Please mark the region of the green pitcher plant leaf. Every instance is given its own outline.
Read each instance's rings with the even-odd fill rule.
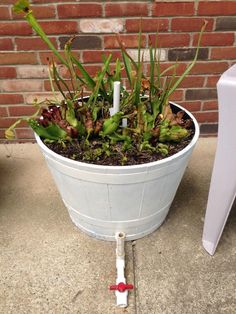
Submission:
[[[48,60],[49,78],[53,98],[42,103],[34,102],[38,112],[29,117],[22,117],[6,130],[5,135],[7,139],[13,139],[17,133],[13,130],[20,127],[21,121],[26,121],[36,134],[48,143],[56,142],[56,146],[77,145],[83,161],[97,161],[103,158],[120,158],[120,164],[124,166],[130,153],[135,151],[141,157],[147,153],[157,156],[169,156],[174,143],[178,143],[185,139],[182,143],[186,143],[191,140],[195,129],[191,126],[192,120],[179,109],[175,111],[169,101],[170,97],[197,62],[202,36],[206,26],[206,21],[200,31],[194,58],[189,64],[184,63],[185,67],[181,74],[178,61],[173,64],[165,66],[162,62],[162,52],[158,40],[159,34],[157,33],[155,39],[148,38],[149,45],[144,48],[142,43],[143,35],[140,30],[137,39],[137,57],[133,57],[133,55],[125,45],[122,35],[116,34],[119,47],[120,58],[114,58],[115,56],[105,50],[101,62],[101,66],[93,76],[77,55],[72,51],[74,35],[64,44],[64,51],[57,50],[35,17],[29,1],[25,0],[18,0],[13,7],[15,13],[23,13],[25,19],[34,31],[43,41],[54,55]],[[119,111],[112,115],[113,97],[114,92],[113,88],[115,80],[120,82],[120,98]],[[72,159],[76,159],[79,153],[75,152]],[[149,58],[145,58],[147,53]]]

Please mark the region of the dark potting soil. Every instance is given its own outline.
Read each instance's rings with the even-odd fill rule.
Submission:
[[[89,146],[84,144],[86,143],[78,140],[73,140],[70,142],[43,142],[47,147],[56,153],[60,155],[73,160],[91,164],[111,166],[116,166],[137,165],[157,161],[171,156],[183,150],[191,141],[195,133],[194,122],[188,126],[189,136],[183,139],[178,143],[171,142],[165,143],[168,147],[168,155],[164,155],[157,151],[144,150],[140,151],[137,144],[125,151],[123,149],[123,145],[120,141],[104,149],[104,145],[107,142],[102,142],[101,138],[92,140],[89,142]],[[172,103],[170,103],[172,111],[176,114],[180,109]],[[188,114],[185,112],[183,119],[184,121],[191,120]]]
[[[173,155],[184,149],[191,141],[195,131],[191,131],[191,135],[184,139],[179,143],[167,143],[169,154],[164,156],[159,152],[144,151],[146,150],[140,151],[133,147],[124,152],[122,149],[122,143],[117,143],[111,147],[111,154],[107,153],[98,154],[101,144],[95,140],[90,142],[90,146],[86,149],[80,143],[77,139],[70,142],[62,143],[55,142],[51,143],[44,143],[47,147],[56,153],[60,155],[74,160],[92,164],[102,165],[117,166],[134,165],[147,163],[159,160]]]

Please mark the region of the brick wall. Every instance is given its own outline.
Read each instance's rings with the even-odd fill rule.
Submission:
[[[217,98],[215,86],[220,74],[235,62],[236,58],[235,36],[236,26],[236,1],[163,1],[107,1],[31,0],[32,5],[37,17],[56,47],[60,49],[71,34],[80,34],[74,42],[74,51],[86,66],[91,74],[97,71],[103,50],[114,53],[114,58],[119,56],[116,39],[114,33],[119,32],[126,45],[135,56],[133,49],[137,46],[137,33],[139,29],[140,17],[142,15],[143,44],[144,50],[158,29],[159,33],[159,44],[161,48],[161,56],[163,69],[176,61],[176,57],[180,62],[179,73],[185,69],[186,65],[193,57],[199,31],[204,19],[208,20],[207,30],[203,38],[199,61],[188,77],[174,94],[172,99],[181,104],[191,111],[199,121],[202,134],[215,134],[217,130]],[[13,123],[19,116],[31,114],[34,110],[31,105],[34,98],[42,99],[49,96],[50,86],[47,75],[46,58],[52,54],[21,17],[11,12],[11,7],[15,0],[0,0],[0,138],[4,139],[4,129]],[[23,122],[18,128],[16,132],[19,141],[26,141],[32,139],[32,133]]]

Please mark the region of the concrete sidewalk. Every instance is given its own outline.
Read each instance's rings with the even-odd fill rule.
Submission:
[[[50,314],[72,313],[91,314],[133,313],[144,314],[170,314],[236,313],[236,207],[233,208],[223,235],[214,257],[209,256],[204,250],[201,244],[203,222],[216,143],[215,138],[204,138],[199,141],[166,221],[155,233],[134,242],[126,244],[128,282],[135,283],[136,291],[130,292],[128,309],[116,309],[114,293],[108,290],[109,284],[114,284],[116,276],[115,261],[115,243],[106,242],[92,239],[78,230],[71,221],[57,191],[41,154],[36,144],[22,144],[0,145],[0,289],[0,313],[35,314],[41,313]]]

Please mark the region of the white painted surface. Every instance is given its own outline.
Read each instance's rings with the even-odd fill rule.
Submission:
[[[218,140],[217,147],[209,192],[203,234],[203,245],[207,252],[212,255],[214,254],[221,236],[236,194],[236,164],[235,160],[236,152],[235,128],[236,110],[235,100],[236,98],[236,65],[234,65],[222,75],[217,84],[218,99],[219,105],[219,119]]]
[[[194,117],[188,112],[195,124],[195,135],[190,144],[181,151],[174,155],[159,161],[139,165],[127,166],[108,166],[94,165],[71,160],[55,153],[48,149],[36,135],[36,139],[43,152],[49,168],[64,202],[75,225],[88,234],[99,239],[114,241],[116,232],[123,231],[126,235],[126,240],[132,240],[140,238],[152,232],[162,224],[166,217],[194,147],[199,136],[199,127]]]

